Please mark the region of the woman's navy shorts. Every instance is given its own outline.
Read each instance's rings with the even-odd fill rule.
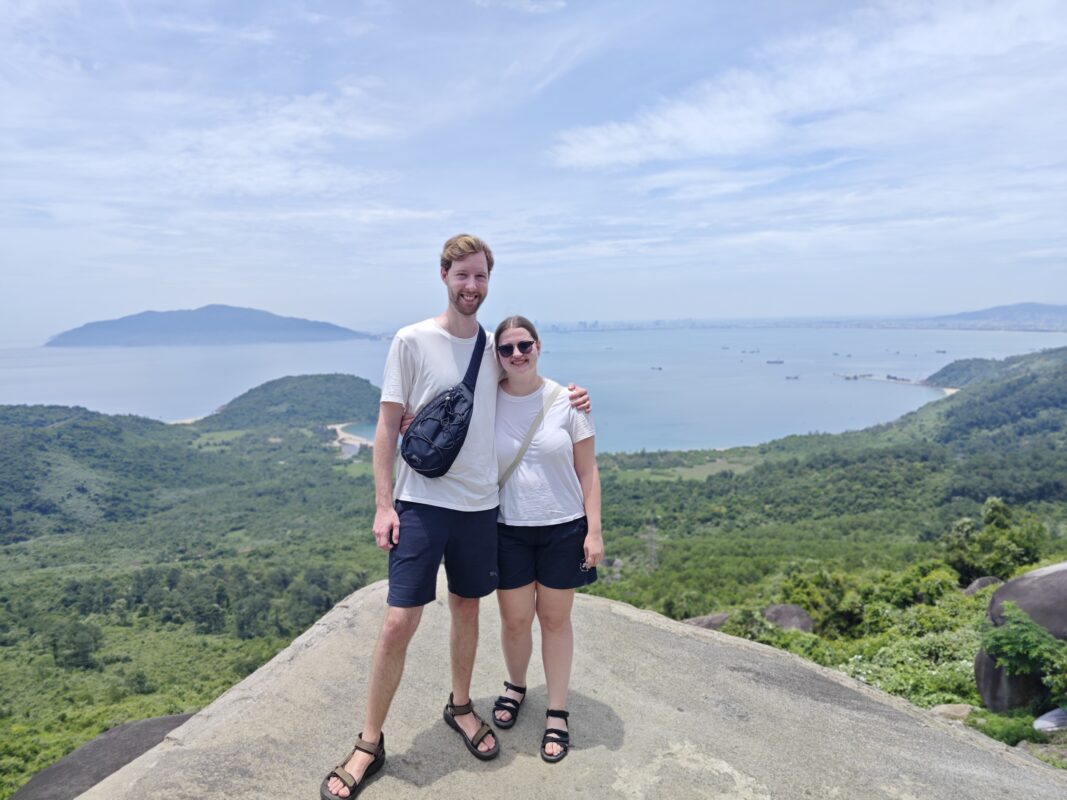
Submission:
[[[400,522],[399,542],[389,551],[389,583],[387,605],[399,607],[413,607],[425,605],[435,599],[438,567],[444,557],[449,592],[465,598],[479,598],[491,594],[497,587],[497,508],[480,511],[462,511],[406,501],[396,500],[395,506]]]
[[[515,526],[498,523],[499,549],[499,589],[516,589],[535,581],[544,586],[555,589],[572,589],[592,583],[597,579],[596,568],[584,570],[584,540],[588,530],[586,518],[582,517],[575,520],[548,526]]]

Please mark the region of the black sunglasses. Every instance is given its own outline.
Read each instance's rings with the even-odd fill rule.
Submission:
[[[519,353],[523,355],[528,355],[532,350],[535,344],[534,340],[525,340],[519,342],[515,345],[509,343],[497,346],[497,351],[502,357],[507,358],[511,357],[517,345]]]

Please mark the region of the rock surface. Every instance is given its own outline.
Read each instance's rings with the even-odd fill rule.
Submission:
[[[955,798],[1023,797],[1052,800],[1067,797],[1067,775],[997,742],[788,653],[677,622],[616,602],[580,595],[573,610],[576,648],[570,703],[573,750],[560,765],[545,765],[537,755],[547,697],[539,664],[531,669],[526,707],[515,728],[500,732],[502,755],[491,763],[476,762],[440,717],[449,690],[447,605],[443,579],[410,647],[407,668],[386,727],[388,746],[387,766],[359,797],[373,799],[506,797],[510,800],[557,797],[628,798]],[[86,800],[312,798],[324,773],[346,753],[357,734],[365,696],[365,675],[383,611],[386,587],[379,582],[348,597],[281,654],[173,732],[162,743],[81,796]],[[477,707],[486,718],[504,677],[495,602],[482,605],[480,651],[472,688]]]
[[[987,618],[995,625],[1003,624],[1003,604],[1009,601],[1015,603],[1037,623],[1045,628],[1058,639],[1067,639],[1067,566],[1067,561],[1030,572],[1006,582],[993,593],[987,612]],[[1026,706],[1046,692],[1038,674],[1010,675],[996,665],[986,653],[980,650],[975,659],[975,673],[977,688],[987,708],[998,713]]]
[[[784,630],[799,630],[809,633],[813,632],[813,620],[806,610],[796,604],[776,604],[768,607],[763,613],[764,617],[773,624]]]

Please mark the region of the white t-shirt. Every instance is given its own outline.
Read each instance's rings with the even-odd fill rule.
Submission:
[[[552,525],[576,519],[584,515],[584,496],[574,465],[573,444],[595,435],[590,415],[571,407],[568,392],[561,391],[547,412],[523,457],[500,492],[499,522],[519,526]],[[527,396],[511,396],[501,389],[497,390],[496,451],[498,469],[501,474],[510,466],[547,397],[559,385],[546,379],[540,389]]]
[[[399,458],[394,493],[396,499],[464,511],[482,511],[498,506],[497,465],[494,450],[494,428],[496,413],[496,395],[500,373],[495,354],[492,334],[488,333],[475,389],[473,414],[464,443],[455,461],[445,475],[433,479],[420,475]],[[477,337],[459,338],[449,334],[432,318],[400,329],[393,340],[387,357],[382,384],[381,402],[399,402],[413,415],[444,390],[462,381],[470,361]]]

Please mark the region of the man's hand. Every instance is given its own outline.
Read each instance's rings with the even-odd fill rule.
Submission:
[[[569,383],[567,387],[570,393],[569,398],[572,406],[578,410],[588,413],[591,411],[591,404],[588,393],[588,390],[573,383]]]
[[[403,436],[415,418],[415,415],[405,411],[401,419],[399,431],[400,435]]]
[[[389,551],[399,542],[400,526],[398,515],[393,507],[379,507],[376,511],[373,527],[373,531],[377,546],[384,551]]]

